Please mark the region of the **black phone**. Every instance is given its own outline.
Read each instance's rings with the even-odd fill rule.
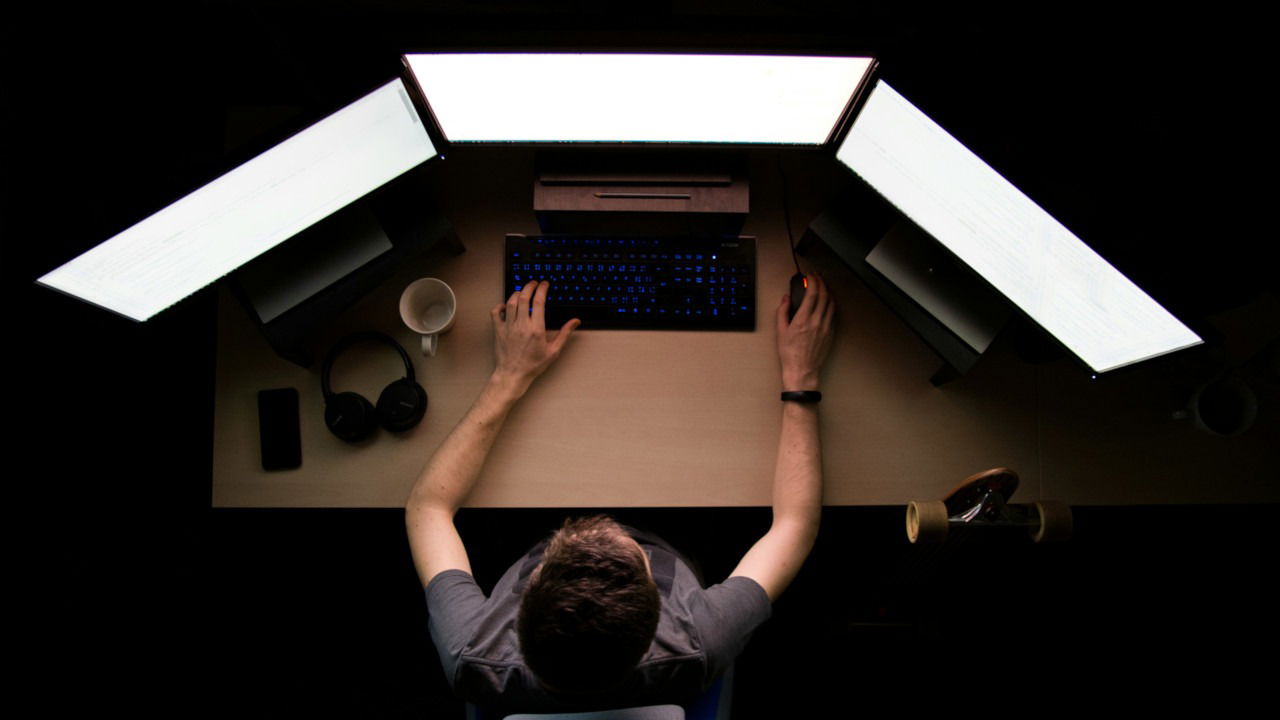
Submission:
[[[293,469],[301,466],[301,450],[298,391],[294,388],[265,389],[258,392],[258,407],[262,466],[266,471]]]

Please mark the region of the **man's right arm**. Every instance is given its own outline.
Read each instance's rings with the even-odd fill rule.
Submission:
[[[770,529],[745,555],[730,576],[746,576],[761,585],[771,601],[775,601],[794,578],[815,543],[821,518],[823,488],[817,404],[784,402],[773,489],[773,519]],[[824,282],[818,275],[808,275],[809,289],[794,318],[788,321],[786,315],[790,299],[784,297],[777,310],[778,347],[783,391],[818,390],[821,367],[830,348],[835,308]]]

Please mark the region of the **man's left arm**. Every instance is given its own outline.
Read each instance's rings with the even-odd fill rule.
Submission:
[[[454,568],[471,573],[468,556],[452,520],[478,479],[484,463],[510,411],[534,382],[557,358],[579,321],[573,319],[551,338],[545,330],[545,306],[548,283],[531,283],[491,310],[495,333],[496,367],[474,404],[429,460],[412,489],[406,504],[406,529],[415,566],[424,587],[440,572]]]

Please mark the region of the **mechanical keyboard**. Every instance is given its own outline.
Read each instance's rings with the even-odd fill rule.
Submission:
[[[550,281],[545,314],[547,328],[558,328],[572,318],[580,318],[583,329],[724,330],[755,330],[755,304],[756,246],[754,237],[709,238],[692,236],[634,236],[506,235],[504,300],[531,281]]]

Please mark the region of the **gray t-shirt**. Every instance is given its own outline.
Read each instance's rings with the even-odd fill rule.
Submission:
[[[430,632],[450,684],[463,699],[496,712],[576,712],[616,707],[689,702],[723,673],[745,646],[752,632],[772,614],[768,596],[760,585],[747,577],[734,577],[706,589],[676,551],[655,536],[628,529],[648,555],[661,600],[661,614],[655,639],[637,668],[620,687],[608,693],[584,697],[556,695],[542,688],[522,659],[515,627],[521,595],[529,575],[541,559],[546,542],[535,547],[503,575],[487,598],[469,573],[453,569],[438,574],[426,588]]]

